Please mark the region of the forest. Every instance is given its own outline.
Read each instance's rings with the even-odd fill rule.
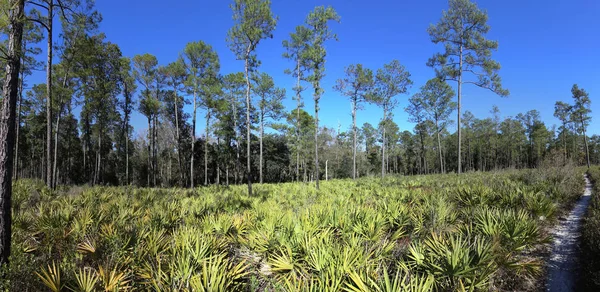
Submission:
[[[477,117],[469,109],[469,99],[463,99],[464,87],[484,88],[501,97],[510,96],[509,88],[503,87],[500,64],[492,55],[502,47],[489,37],[488,12],[469,0],[449,0],[438,21],[422,29],[438,52],[422,62],[436,77],[417,85],[400,56],[375,69],[349,59],[342,76],[327,75],[328,43],[343,42],[331,26],[342,18],[332,6],[316,6],[293,31],[277,31],[278,17],[269,0],[230,0],[232,25],[224,37],[231,52],[218,51],[204,40],[188,41],[169,64],[150,53],[128,56],[99,29],[103,17],[92,0],[0,0],[0,55],[2,98],[0,117],[0,264],[11,262],[11,267],[0,273],[4,290],[99,291],[143,290],[170,291],[511,291],[519,287],[532,292],[543,286],[544,258],[552,229],[585,190],[581,175],[587,170],[594,182],[600,160],[600,136],[588,134],[592,117],[590,93],[576,83],[562,100],[552,101],[558,125],[544,122],[537,108],[507,117],[489,100],[489,115]],[[294,85],[291,91],[276,83],[272,75],[282,73],[261,71],[260,45],[275,34],[287,35],[277,55],[289,66],[285,73]],[[345,97],[336,113],[320,111],[319,103],[334,91]],[[349,127],[322,125],[322,115],[352,115]],[[239,62],[239,72],[225,73],[220,69],[223,54],[232,54]],[[378,107],[377,123],[356,124],[366,105]],[[598,215],[592,212],[583,233],[590,243],[598,236],[592,230]],[[45,83],[29,82],[35,71],[45,71]],[[415,125],[413,129],[402,129],[393,117],[400,117]],[[591,257],[585,267],[590,274],[600,266]],[[144,125],[131,123],[135,112],[144,116]],[[332,79],[333,87],[323,86],[325,79]],[[294,108],[285,107],[285,100],[293,100]],[[310,98],[315,108],[304,105]]]
[[[489,117],[475,117],[470,111],[460,112],[460,86],[481,86],[504,96],[510,93],[501,86],[500,65],[490,57],[498,47],[498,42],[484,38],[490,28],[483,22],[473,28],[463,45],[450,46],[424,62],[439,75],[425,84],[412,84],[410,72],[397,60],[391,60],[381,68],[367,68],[360,64],[347,64],[344,75],[337,78],[334,88],[321,88],[327,54],[324,43],[335,41],[335,32],[328,29],[328,23],[341,20],[333,8],[317,7],[294,32],[274,32],[277,18],[268,8],[258,19],[245,19],[244,9],[257,9],[240,2],[233,12],[234,24],[226,38],[232,53],[245,64],[238,73],[220,74],[219,54],[203,41],[190,42],[182,48],[175,62],[163,65],[151,53],[123,57],[117,44],[111,42],[97,29],[102,17],[88,1],[58,1],[52,11],[43,0],[39,5],[29,4],[22,42],[25,53],[19,75],[15,143],[14,178],[42,178],[48,186],[91,184],[178,187],[255,182],[312,181],[337,178],[351,178],[388,173],[404,175],[537,167],[545,157],[563,155],[563,159],[583,164],[600,160],[600,139],[596,134],[587,139],[585,131],[591,117],[589,94],[574,84],[570,100],[556,102],[554,115],[562,122],[558,125],[546,125],[535,108],[512,117],[503,117],[491,100]],[[338,91],[346,98],[353,111],[336,112],[335,116],[352,114],[354,121],[366,103],[381,107],[379,123],[352,124],[349,128],[319,126],[318,109],[304,108],[304,98],[318,100],[327,91]],[[275,84],[269,74],[260,70],[260,57],[253,50],[272,33],[289,33],[289,39],[282,43],[282,60],[289,63],[289,76],[295,83],[294,92],[287,92]],[[428,30],[433,43],[458,44],[449,38],[459,38],[461,32],[450,26],[452,16],[448,14]],[[28,85],[27,78],[34,69],[47,71],[47,83]],[[148,120],[145,128],[132,129],[131,116],[136,110]],[[400,115],[416,125],[413,129],[402,129],[391,119]],[[59,41],[52,39],[51,17],[61,21]],[[488,17],[473,5],[471,23]],[[281,103],[286,97],[295,100],[297,107],[287,110]],[[260,31],[244,27],[247,21],[261,21]],[[39,55],[41,46],[48,44],[48,59]],[[409,107],[398,108],[398,99],[409,99]],[[411,97],[406,94],[411,85],[420,90]],[[249,38],[244,28],[256,33]],[[453,131],[457,118],[460,131]]]

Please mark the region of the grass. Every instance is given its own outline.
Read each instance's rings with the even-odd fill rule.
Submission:
[[[582,291],[597,291],[600,287],[600,196],[600,167],[591,167],[587,172],[590,180],[593,184],[591,203],[586,214],[582,228],[581,248],[580,253],[584,256],[581,256],[581,270],[578,289]]]
[[[38,182],[22,181],[15,182],[12,261],[7,280],[2,283],[5,289],[24,291],[52,290],[95,291],[155,290],[161,291],[466,291],[511,290],[540,275],[543,265],[538,249],[549,240],[544,230],[554,223],[560,210],[574,201],[584,188],[581,173],[572,168],[452,175],[439,175],[408,177],[371,178],[322,182],[321,191],[316,192],[312,186],[298,183],[256,185],[254,197],[247,197],[244,186],[214,186],[192,190],[98,187],[50,191]]]

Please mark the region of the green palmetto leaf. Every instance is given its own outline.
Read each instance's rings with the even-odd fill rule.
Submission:
[[[371,291],[371,290],[367,284],[363,280],[359,274],[353,271],[348,271],[348,275],[351,281],[346,283],[346,287],[344,287],[344,291],[353,292],[367,292]]]
[[[124,272],[119,272],[116,267],[111,270],[105,270],[103,266],[99,266],[98,270],[99,278],[102,282],[104,291],[117,291],[126,290],[130,288],[128,285],[130,281]]]
[[[227,291],[232,290],[237,282],[248,274],[248,265],[243,261],[235,265],[226,259],[225,255],[217,255],[219,256],[214,256],[204,261],[202,265],[202,269],[200,273],[193,276],[190,281],[190,285],[194,291]]]
[[[82,253],[88,253],[92,254],[96,252],[95,244],[96,243],[88,239],[87,239],[77,245],[77,251],[81,252]]]
[[[96,291],[96,286],[99,280],[99,277],[95,270],[91,268],[83,268],[85,269],[80,269],[78,273],[76,273],[75,277],[76,281],[76,285],[73,287],[69,287],[69,290],[76,292],[89,292]]]
[[[294,270],[294,263],[292,251],[289,246],[285,246],[285,248],[282,248],[278,253],[274,255],[271,261],[268,262],[271,267],[271,271],[277,273],[286,273],[290,272]]]
[[[52,266],[48,265],[47,269],[42,269],[41,274],[36,272],[36,275],[41,279],[45,286],[47,286],[51,291],[56,292],[61,291],[64,285],[61,281],[61,277],[60,270],[53,261]]]

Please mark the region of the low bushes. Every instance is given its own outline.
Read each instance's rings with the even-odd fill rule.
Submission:
[[[581,253],[581,270],[579,283],[581,285],[579,290],[594,291],[600,291],[600,167],[592,167],[587,172],[591,182],[593,183],[592,198],[582,228]]]
[[[318,193],[310,185],[294,183],[255,186],[256,196],[247,196],[244,186],[198,188],[193,190],[102,187],[84,188],[75,194],[66,190],[53,192],[36,183],[20,181],[15,185],[14,228],[12,262],[4,288],[22,291],[56,290],[61,288],[79,291],[105,290],[210,291],[375,291],[522,290],[534,290],[535,286],[524,286],[525,281],[540,276],[542,264],[537,248],[549,240],[543,229],[554,221],[561,208],[582,190],[581,174],[552,170],[539,170],[408,177],[364,178],[356,181],[338,180],[323,182]]]

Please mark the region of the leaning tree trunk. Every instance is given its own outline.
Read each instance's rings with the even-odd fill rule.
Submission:
[[[47,42],[47,64],[46,89],[47,93],[46,104],[46,176],[46,184],[48,187],[52,187],[52,112],[52,65],[53,43],[52,45],[53,37],[53,0],[48,0],[48,16],[47,29],[48,33]]]
[[[11,246],[11,229],[12,217],[11,213],[12,195],[12,172],[15,136],[15,127],[16,103],[18,96],[19,77],[22,49],[22,42],[24,11],[24,0],[12,0],[8,2],[12,9],[10,16],[10,22],[7,51],[8,50],[2,99],[0,110],[0,218],[0,265],[8,264]]]
[[[16,130],[15,139],[16,139],[15,144],[14,160],[13,175],[13,179],[17,180],[19,176],[18,170],[19,168],[19,154],[18,156],[19,148],[20,122],[21,118],[21,110],[23,97],[24,81],[24,58],[22,58],[20,72],[21,77],[19,81],[18,105],[16,112],[16,121],[15,126]],[[26,42],[27,41],[23,40],[22,48],[26,48]]]
[[[445,172],[444,167],[442,150],[441,145],[440,132],[438,119],[436,117],[436,122],[435,120],[436,125],[437,139],[438,144],[438,148],[440,167],[440,171],[443,175]]]
[[[62,102],[60,106],[59,111],[57,114],[55,129],[54,146],[54,153],[52,171],[53,175],[52,186],[55,190],[57,183],[58,178],[57,169],[57,156],[58,152],[57,150],[58,146],[59,126],[62,112],[66,102]],[[68,73],[69,72],[65,73],[65,74],[63,82],[62,87],[65,88],[67,87]]]
[[[55,134],[54,141],[54,149],[53,170],[52,172],[53,174],[52,186],[54,190],[55,189],[57,184],[58,177],[57,170],[57,160],[58,150],[57,152],[58,144],[59,128],[61,116],[60,113],[61,115],[62,108],[57,114],[57,118],[55,127],[55,131],[54,136]]]
[[[175,118],[176,136],[177,152],[177,156],[179,171],[179,184],[181,187],[184,183],[182,159],[181,158],[181,142],[179,128],[178,106],[178,97],[176,91],[176,86],[174,86],[174,108]]]

